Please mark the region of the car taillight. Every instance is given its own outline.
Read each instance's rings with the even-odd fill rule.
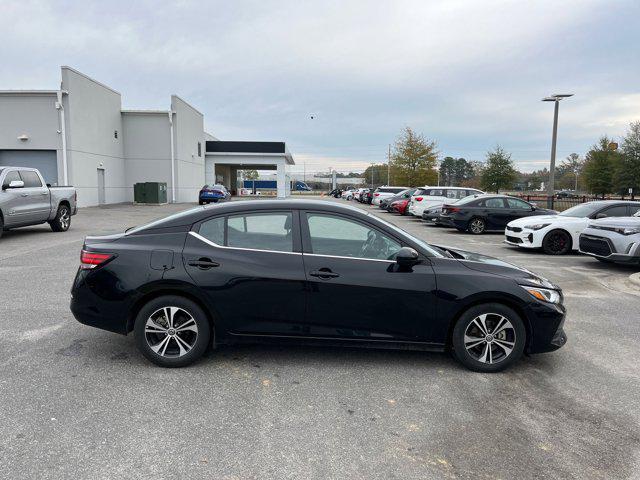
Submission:
[[[444,208],[443,206],[443,211],[450,213],[455,213],[460,211],[460,208],[456,207],[449,206],[445,206]]]
[[[114,257],[114,255],[105,253],[100,253],[90,252],[83,249],[81,252],[80,260],[81,262],[80,269],[92,269],[103,264]]]
[[[423,197],[416,197],[415,200],[419,202],[421,202],[423,199]]]
[[[378,193],[374,193],[374,196],[378,197],[380,194]]]

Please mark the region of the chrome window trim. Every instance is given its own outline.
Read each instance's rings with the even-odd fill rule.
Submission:
[[[369,258],[357,257],[339,256],[335,255],[317,254],[313,253],[304,253],[303,256],[311,256],[328,258],[347,259],[353,260],[370,261],[388,263],[392,264],[397,263],[395,260],[373,259]]]
[[[269,250],[249,248],[239,247],[235,247],[220,245],[216,243],[209,240],[198,233],[190,230],[189,234],[209,245],[217,248],[230,250],[251,251],[269,253],[274,253],[296,255],[302,255],[302,252],[291,252],[275,250]]]

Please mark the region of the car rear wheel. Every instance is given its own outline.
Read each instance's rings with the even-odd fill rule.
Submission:
[[[526,339],[526,331],[522,320],[516,312],[502,304],[491,303],[474,306],[464,312],[454,327],[452,339],[453,352],[456,358],[469,369],[480,372],[497,372],[507,368],[521,357],[524,350]]]
[[[468,227],[468,230],[473,234],[481,234],[485,232],[486,228],[486,224],[484,219],[477,217],[475,217],[470,220]]]
[[[569,234],[562,230],[553,230],[545,235],[542,244],[542,248],[545,253],[551,255],[562,255],[566,254],[571,250],[572,244],[571,238]]]
[[[210,327],[206,314],[197,304],[190,300],[179,296],[163,296],[152,300],[145,305],[137,315],[134,327],[134,333],[137,347],[142,354],[153,363],[163,367],[183,367],[191,364],[201,357],[206,351],[210,338]]]
[[[55,218],[49,222],[51,229],[55,232],[63,232],[68,230],[70,226],[71,220],[70,210],[68,206],[64,205],[60,205],[56,214]]]

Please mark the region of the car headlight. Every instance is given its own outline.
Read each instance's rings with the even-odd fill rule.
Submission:
[[[640,227],[627,227],[623,228],[616,228],[615,231],[620,234],[625,235],[631,235],[640,233]]]
[[[560,293],[556,290],[543,288],[534,287],[521,285],[521,287],[527,291],[531,295],[538,300],[548,303],[557,304],[561,303],[561,297]]]
[[[534,230],[539,230],[544,228],[550,225],[551,224],[545,223],[538,223],[540,224],[535,224],[527,225],[523,228]]]

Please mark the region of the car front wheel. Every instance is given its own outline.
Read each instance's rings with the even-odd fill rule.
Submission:
[[[495,303],[488,303],[475,306],[464,312],[454,327],[452,339],[453,352],[456,358],[469,369],[480,372],[496,372],[504,370],[521,357],[526,343],[526,331],[522,320],[516,312],[504,305]]]
[[[153,363],[163,367],[184,367],[194,362],[204,354],[210,341],[211,330],[206,314],[197,304],[190,300],[179,296],[163,296],[152,300],[145,305],[137,315],[134,327],[134,333],[137,347],[142,354]]]
[[[571,237],[567,232],[560,230],[553,230],[545,235],[542,244],[542,248],[545,253],[551,255],[562,255],[566,254],[571,250],[572,244]]]

